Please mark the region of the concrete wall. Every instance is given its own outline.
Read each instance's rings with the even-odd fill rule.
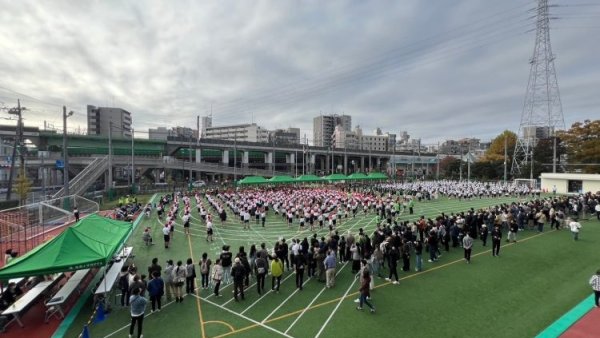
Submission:
[[[596,192],[600,191],[600,174],[587,174],[565,173],[558,174],[550,173],[541,173],[541,188],[546,190],[552,192],[554,185],[557,189],[557,193],[568,194],[568,181],[573,180],[578,180],[582,181],[582,188],[583,192]]]

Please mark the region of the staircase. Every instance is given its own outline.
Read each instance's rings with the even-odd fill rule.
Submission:
[[[92,184],[102,175],[108,170],[108,156],[104,156],[106,157],[96,158],[73,178],[69,183],[69,195],[82,195],[88,188]],[[65,192],[63,187],[51,198],[58,198],[63,197]]]

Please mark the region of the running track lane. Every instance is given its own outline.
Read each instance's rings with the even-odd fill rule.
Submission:
[[[596,337],[600,337],[600,308],[594,307],[585,315],[581,318],[573,325],[566,330],[560,337],[563,338],[581,338]]]

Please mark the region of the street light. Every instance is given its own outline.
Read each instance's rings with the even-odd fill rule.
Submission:
[[[73,115],[74,111],[69,111],[67,114],[66,107],[67,106],[63,106],[63,157],[64,163],[63,174],[64,196],[69,196],[69,168],[68,161],[67,140],[67,118]]]

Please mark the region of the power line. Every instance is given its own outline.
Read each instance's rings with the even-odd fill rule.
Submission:
[[[261,95],[251,94],[252,99],[236,99],[220,105],[215,105],[218,110],[238,110],[243,107],[256,105],[257,102],[262,102],[274,98],[289,97],[307,89],[324,87],[330,88],[340,82],[354,78],[370,71],[386,67],[390,68],[410,62],[412,58],[407,60],[402,58],[413,54],[415,59],[420,58],[422,52],[434,48],[441,50],[456,42],[475,41],[479,39],[478,34],[494,32],[507,27],[514,28],[515,20],[519,23],[529,21],[528,14],[525,10],[518,14],[507,17],[495,16],[495,20],[486,23],[481,27],[477,27],[468,31],[453,35],[449,33],[457,30],[451,29],[447,31],[394,49],[390,52],[383,54],[365,65],[361,62],[348,64],[319,74],[319,78],[315,80],[306,80],[301,83],[292,83],[287,86],[281,86],[275,90]],[[521,5],[515,8],[523,9]],[[227,114],[236,114],[236,112],[231,112]]]

